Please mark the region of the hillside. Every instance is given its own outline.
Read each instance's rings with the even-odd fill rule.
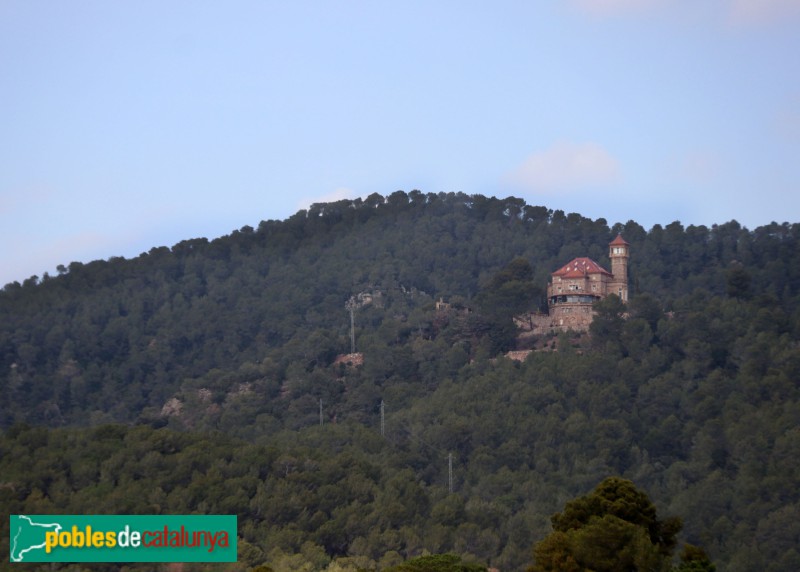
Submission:
[[[1,502],[5,512],[176,512],[194,510],[238,513],[249,566],[268,560],[282,569],[324,568],[332,557],[387,566],[426,550],[452,551],[508,571],[530,565],[530,546],[549,532],[549,515],[611,474],[631,478],[655,500],[660,512],[684,519],[682,539],[705,547],[722,570],[795,570],[800,568],[800,428],[800,271],[799,224],[774,224],[749,231],[733,221],[710,228],[673,224],[646,230],[634,222],[613,225],[508,199],[412,192],[315,206],[284,221],[268,221],[215,240],[193,239],[137,257],[68,265],[59,275],[7,285],[0,294],[0,427]],[[545,338],[522,364],[498,356],[516,345],[511,319],[519,303],[509,292],[523,292],[529,310],[542,306],[548,274],[575,256],[588,256],[607,266],[607,244],[620,231],[631,246],[631,300],[626,315],[604,306],[591,336]],[[365,362],[355,368],[334,361],[350,350],[348,300],[363,293],[374,299],[355,310],[355,343]],[[517,259],[526,260],[532,272],[512,288],[502,280]],[[471,314],[436,312],[433,302],[441,298],[472,309]],[[454,456],[454,494],[448,494],[448,455]],[[380,401],[387,406],[381,437]]]

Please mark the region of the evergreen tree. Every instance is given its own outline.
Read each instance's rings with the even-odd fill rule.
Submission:
[[[659,521],[656,514],[656,508],[644,492],[638,490],[632,482],[618,477],[609,477],[602,481],[591,493],[568,502],[563,511],[552,516],[553,533],[534,546],[535,563],[530,572],[569,571],[625,572],[659,570],[668,570],[681,523],[677,517]]]

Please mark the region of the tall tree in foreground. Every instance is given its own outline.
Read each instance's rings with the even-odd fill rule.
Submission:
[[[636,488],[632,482],[618,477],[609,477],[600,483],[591,493],[568,502],[563,512],[552,516],[553,532],[534,546],[535,563],[529,572],[545,572],[549,571],[572,572],[593,571],[600,572],[665,571],[670,570],[672,553],[676,543],[676,536],[682,526],[679,518],[658,519],[655,507],[646,494]]]

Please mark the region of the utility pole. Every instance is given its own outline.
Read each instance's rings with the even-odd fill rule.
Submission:
[[[319,418],[320,426],[324,425],[323,424],[323,405],[321,397],[319,400]]]
[[[355,352],[355,347],[354,324],[354,305],[351,305],[350,310],[351,329],[350,333],[351,339],[351,354]]]
[[[453,485],[452,462],[452,453],[448,453],[448,477],[449,493],[452,494],[453,492]]]
[[[385,435],[385,404],[382,398],[380,405],[380,432],[382,437],[386,436]]]
[[[350,313],[350,318],[351,326],[350,330],[351,346],[351,354],[355,353],[355,347],[354,324],[354,312],[356,305],[355,297],[351,297],[348,301],[345,306]]]

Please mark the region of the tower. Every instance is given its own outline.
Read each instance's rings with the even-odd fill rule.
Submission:
[[[611,263],[611,271],[612,277],[608,285],[608,294],[617,294],[623,302],[628,302],[628,263],[630,246],[619,233],[616,238],[609,244],[609,256]]]

